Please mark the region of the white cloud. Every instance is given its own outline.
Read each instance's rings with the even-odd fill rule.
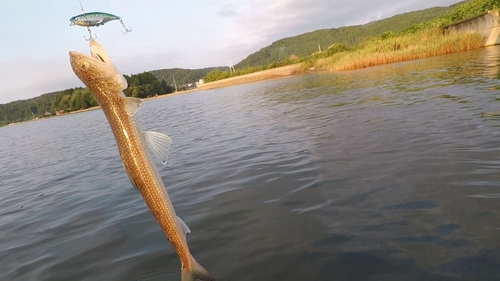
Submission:
[[[217,14],[218,15],[224,17],[234,17],[239,15],[236,10],[233,4],[231,3],[227,4],[226,4],[221,7],[220,8]]]

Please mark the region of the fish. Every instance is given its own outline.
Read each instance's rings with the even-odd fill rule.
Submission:
[[[93,96],[99,104],[106,117],[117,144],[118,149],[125,171],[134,187],[140,194],[179,257],[181,264],[181,281],[190,281],[198,279],[212,281],[216,279],[194,259],[190,252],[185,235],[191,232],[188,226],[177,216],[164,184],[147,150],[148,147],[153,155],[159,158],[162,163],[166,165],[172,141],[170,137],[164,134],[150,131],[141,131],[134,120],[134,116],[140,107],[142,100],[134,97],[126,97],[122,91],[127,88],[127,81],[118,71],[101,45],[93,39],[89,40],[91,56],[74,51],[69,52],[70,62],[73,72],[89,89]]]

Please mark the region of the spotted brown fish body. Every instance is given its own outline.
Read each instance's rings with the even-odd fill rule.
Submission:
[[[153,132],[142,132],[135,123],[133,118],[141,103],[141,99],[125,97],[122,91],[127,87],[126,79],[116,70],[103,49],[95,40],[90,40],[91,57],[77,52],[70,52],[70,60],[73,71],[88,88],[101,107],[107,119],[115,138],[124,168],[133,186],[139,191],[148,207],[170,242],[178,255],[181,263],[182,281],[189,281],[197,279],[206,280],[215,280],[207,271],[194,260],[190,253],[185,236],[190,230],[177,216],[164,186],[163,182],[150,158],[146,148],[147,145],[162,162],[166,163],[171,140],[168,136]]]

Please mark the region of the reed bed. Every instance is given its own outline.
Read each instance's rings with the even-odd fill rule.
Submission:
[[[471,32],[461,33],[453,33],[443,34],[442,30],[438,28],[431,28],[412,34],[402,35],[384,39],[376,38],[365,42],[361,44],[354,49],[349,51],[337,53],[329,57],[315,61],[315,68],[331,71],[350,70],[385,64],[393,63],[412,60],[470,50],[477,49],[483,46],[483,38],[480,34]]]

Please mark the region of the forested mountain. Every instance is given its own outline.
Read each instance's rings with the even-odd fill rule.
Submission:
[[[458,3],[449,7],[436,7],[397,15],[389,18],[376,21],[361,25],[319,30],[302,34],[297,36],[281,39],[262,49],[250,55],[234,66],[238,69],[254,66],[260,66],[267,65],[274,62],[282,61],[289,58],[293,55],[300,57],[308,56],[319,50],[318,45],[324,50],[333,44],[341,44],[349,46],[357,44],[369,37],[376,36],[384,32],[391,31],[395,33],[401,32],[414,24],[426,21],[442,16],[456,6],[463,3]]]
[[[31,99],[16,101],[5,104],[0,104],[0,126],[12,123],[35,119],[64,113],[84,109],[98,105],[88,88],[77,87],[42,95]],[[167,94],[173,92],[173,87],[171,87],[164,81],[160,81],[153,74],[146,72],[138,74],[124,75],[128,84],[128,88],[123,92],[127,96],[142,98],[146,98],[151,96]]]
[[[21,100],[12,102],[5,104],[0,104],[0,126],[2,126],[13,122],[17,122],[30,119],[41,116],[43,116],[46,111],[50,111],[54,99],[60,92],[52,92],[54,93],[49,93],[33,98],[25,100]]]
[[[210,67],[212,68],[194,69],[184,69],[180,68],[166,69],[154,70],[149,72],[159,80],[164,81],[169,85],[173,87],[174,85],[173,81],[175,77],[175,81],[178,86],[196,82],[203,78],[209,72],[217,69],[221,70],[229,68],[225,67]]]
[[[37,97],[25,100],[16,101],[5,104],[0,104],[0,126],[4,125],[62,113],[84,109],[98,105],[87,88],[78,87],[41,95]],[[196,82],[209,72],[218,69],[224,69],[224,67],[213,67],[211,68],[197,69],[193,70],[181,68],[157,70],[130,75],[124,75],[128,83],[128,87],[124,92],[126,96],[130,96],[144,98],[151,96],[168,94],[174,91],[173,76],[180,91],[183,85]]]

